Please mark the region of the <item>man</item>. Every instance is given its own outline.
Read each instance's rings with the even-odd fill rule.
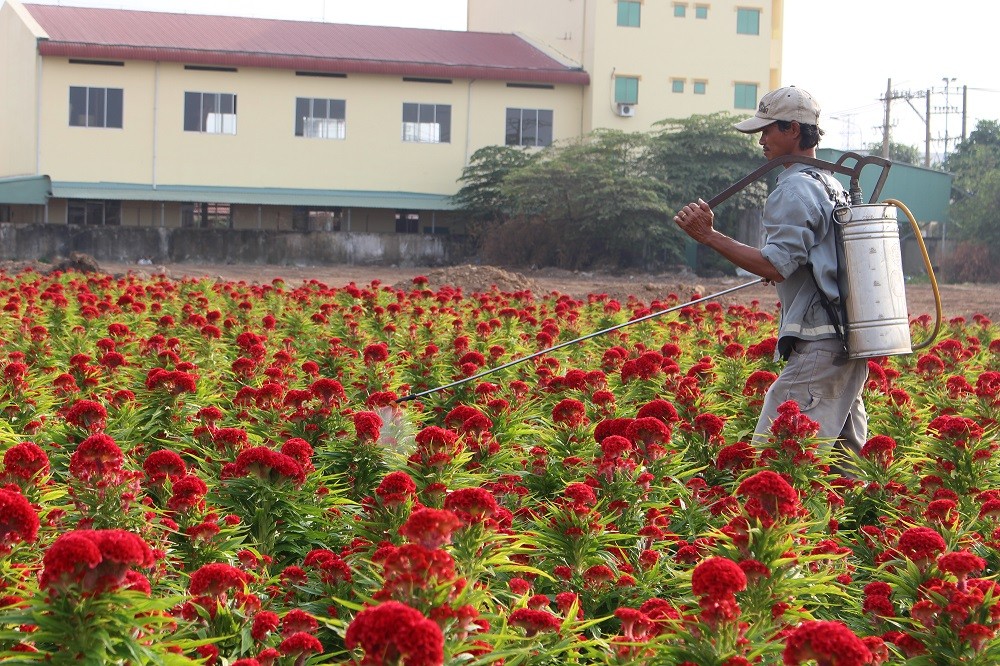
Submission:
[[[819,438],[839,441],[857,453],[867,439],[867,416],[861,395],[867,378],[867,360],[848,358],[828,303],[837,299],[837,242],[832,215],[835,205],[847,201],[843,187],[829,173],[800,163],[789,163],[778,177],[776,189],[769,195],[763,211],[764,245],[759,249],[747,246],[713,228],[714,211],[702,200],[686,205],[673,219],[690,237],[714,250],[738,266],[775,284],[782,307],[776,353],[788,362],[767,393],[753,438],[766,439],[780,403],[794,399],[802,413],[820,424]],[[818,126],[820,107],[809,93],[793,86],[774,90],[762,98],[755,116],[734,125],[743,133],[760,133],[759,143],[768,160],[788,155],[813,157],[823,131]]]

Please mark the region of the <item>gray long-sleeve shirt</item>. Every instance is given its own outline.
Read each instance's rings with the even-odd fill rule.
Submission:
[[[803,164],[793,164],[778,175],[776,188],[768,197],[763,214],[763,226],[767,237],[760,252],[785,279],[776,286],[781,305],[781,317],[778,336],[778,352],[784,354],[795,339],[814,340],[838,337],[837,333],[819,295],[817,283],[833,303],[839,300],[837,242],[832,216],[834,205],[826,188],[843,196],[844,189],[831,174]],[[813,268],[814,279],[810,274],[809,263]],[[821,179],[806,173],[807,169]]]

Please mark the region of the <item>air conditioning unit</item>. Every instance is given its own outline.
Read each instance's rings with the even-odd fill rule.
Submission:
[[[626,103],[618,103],[616,111],[617,115],[624,117],[633,117],[635,114],[635,105]]]

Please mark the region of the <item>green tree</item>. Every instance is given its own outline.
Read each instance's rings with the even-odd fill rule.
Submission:
[[[453,203],[465,214],[469,233],[477,240],[492,227],[507,220],[514,205],[503,193],[502,185],[509,174],[528,165],[538,155],[519,147],[501,146],[486,146],[474,152],[459,179],[460,189],[452,198]]]
[[[902,144],[889,140],[889,159],[896,163],[915,165],[923,165],[923,155],[920,149],[910,145]],[[868,144],[866,149],[869,154],[878,156],[882,156],[883,144],[882,140]]]
[[[745,135],[731,127],[738,119],[730,114],[720,112],[706,115],[696,115],[682,119],[669,119],[657,124],[657,129],[651,138],[650,158],[651,168],[660,182],[660,195],[670,210],[674,211],[699,198],[708,200],[765,163],[755,135]],[[754,223],[766,199],[767,185],[764,179],[750,185],[722,204],[716,212],[716,228],[747,243],[756,242],[757,238],[748,238],[742,229]],[[698,247],[698,271],[715,269],[731,271],[729,263],[711,251]]]
[[[503,185],[504,196],[515,203],[515,210],[524,221],[533,220],[548,227],[549,258],[558,266],[576,269],[598,266],[640,265],[678,257],[679,238],[668,221],[671,212],[659,195],[659,182],[649,169],[649,138],[647,134],[605,130],[597,130],[581,139],[548,149],[528,165],[511,173]]]
[[[949,155],[945,167],[954,174],[953,189],[954,197],[950,212],[954,225],[954,237],[962,241],[952,259],[949,274],[956,279],[980,280],[1000,278],[1000,270],[996,267],[1000,261],[1000,225],[996,213],[1000,208],[1000,120],[979,121],[967,140],[961,142],[953,153]]]

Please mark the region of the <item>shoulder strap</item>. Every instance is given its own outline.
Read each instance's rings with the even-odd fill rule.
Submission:
[[[814,272],[813,264],[809,263],[807,267],[819,294],[821,303],[829,318],[838,338],[847,352],[847,342],[846,329],[848,325],[847,321],[845,304],[838,288],[837,301],[833,303],[820,286]],[[838,192],[816,171],[804,168],[803,172],[821,183],[834,207],[833,216],[839,209],[849,207],[849,195],[842,187]],[[839,249],[836,253],[837,261],[837,273],[840,274],[840,254]],[[837,228],[834,220],[834,234]]]

